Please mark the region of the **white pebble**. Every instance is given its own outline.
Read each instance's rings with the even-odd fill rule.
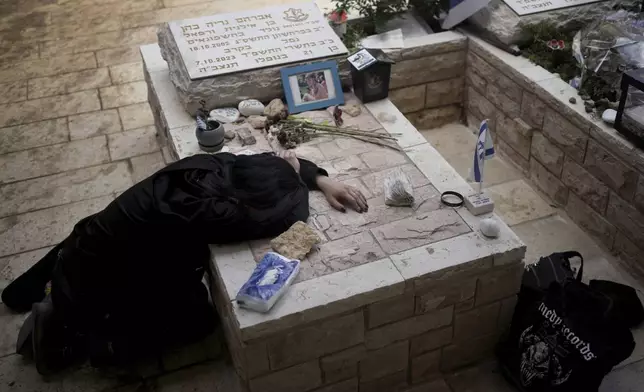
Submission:
[[[263,115],[265,107],[261,102],[255,99],[250,99],[239,102],[238,109],[241,114],[242,115],[247,117],[253,115]]]
[[[212,110],[209,114],[209,118],[217,121],[221,123],[230,123],[234,122],[238,120],[240,116],[240,112],[235,108],[229,107],[227,108],[220,108]]]
[[[609,124],[614,124],[616,120],[617,112],[616,110],[612,109],[607,109],[603,112],[602,116],[602,120]]]
[[[494,219],[490,218],[485,218],[480,223],[480,230],[483,235],[487,237],[494,238],[498,237],[500,232],[500,226],[498,222]]]

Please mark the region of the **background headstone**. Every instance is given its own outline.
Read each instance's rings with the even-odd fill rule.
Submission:
[[[505,4],[506,4],[515,11],[518,15],[522,16],[537,13],[578,6],[599,2],[606,0],[503,0]]]
[[[520,16],[502,0],[492,0],[489,5],[473,15],[469,20],[474,24],[500,41],[509,45],[521,42],[525,37],[521,37],[521,26],[540,23],[547,20],[559,28],[578,28],[593,21],[609,15],[616,5],[629,6],[641,5],[641,0],[616,0],[602,1],[549,11]],[[531,9],[544,10],[562,2],[560,0],[541,0],[534,2],[530,2]],[[504,0],[514,5],[523,6],[526,1],[514,0]],[[580,4],[587,0],[579,0]]]

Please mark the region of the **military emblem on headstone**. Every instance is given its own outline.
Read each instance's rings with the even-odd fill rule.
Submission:
[[[302,9],[289,8],[288,10],[284,11],[284,19],[291,22],[302,22],[308,19],[309,15],[309,14],[303,12]]]

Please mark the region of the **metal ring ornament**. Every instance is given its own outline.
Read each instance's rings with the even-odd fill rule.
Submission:
[[[441,194],[440,199],[443,204],[450,207],[459,207],[463,205],[464,203],[464,197],[460,193],[453,191],[446,191]],[[448,200],[447,196],[453,196],[459,199],[459,201],[458,202],[450,201]]]

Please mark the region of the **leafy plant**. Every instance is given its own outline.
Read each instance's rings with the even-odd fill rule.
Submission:
[[[333,0],[334,6],[335,4],[334,11],[335,12],[341,13],[344,12],[342,11],[347,12],[351,9],[354,2],[354,0]]]
[[[343,37],[342,40],[345,45],[351,53],[359,49],[359,44],[362,39],[367,36],[361,25],[355,24],[348,24],[346,32]]]
[[[536,24],[526,25],[522,27],[522,35],[528,38],[526,42],[520,46],[525,56],[535,63],[545,68],[551,72],[559,74],[563,80],[567,81],[578,75],[579,71],[577,63],[572,53],[572,42],[577,29],[563,30],[559,29],[548,21]]]
[[[408,9],[409,4],[409,0],[334,0],[335,8],[336,11],[354,9],[364,18],[367,25],[375,29],[383,26],[397,14]]]

